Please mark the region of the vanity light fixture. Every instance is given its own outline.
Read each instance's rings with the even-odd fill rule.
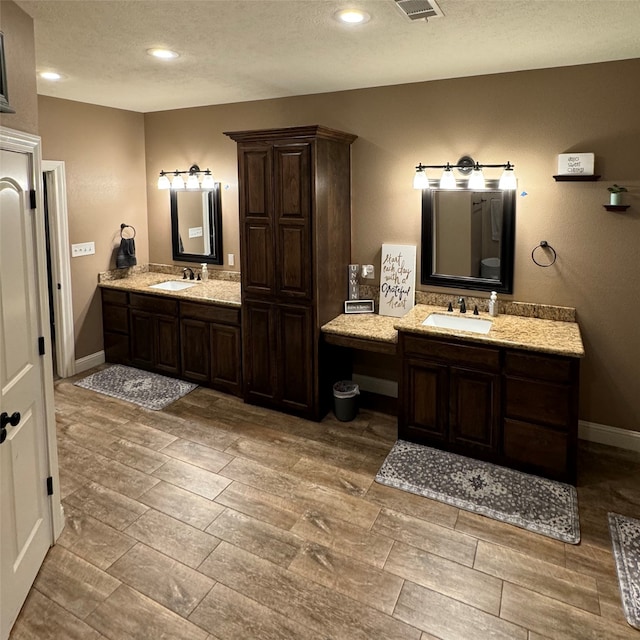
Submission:
[[[420,162],[417,166],[413,182],[413,189],[427,189],[431,186],[425,169],[443,169],[439,184],[439,189],[456,189],[457,185],[452,169],[456,169],[464,175],[470,174],[467,187],[471,189],[485,189],[484,168],[503,168],[503,173],[500,179],[499,188],[503,190],[515,190],[517,185],[514,169],[514,165],[509,162],[502,164],[480,164],[468,156],[464,156],[453,165],[448,162],[444,165],[424,165]]]
[[[213,189],[215,185],[214,179],[210,169],[200,170],[199,166],[194,164],[187,170],[176,170],[172,172],[166,172],[161,169],[158,181],[158,189],[164,190],[168,189],[179,190],[185,189],[189,190],[206,189]],[[186,185],[182,174],[188,174]],[[169,179],[170,174],[173,177]]]

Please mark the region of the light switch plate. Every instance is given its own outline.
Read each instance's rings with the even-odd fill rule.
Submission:
[[[72,244],[71,248],[72,250],[72,257],[77,257],[95,254],[95,242],[86,242],[84,243],[80,243]]]
[[[234,266],[235,262],[234,254],[230,253],[228,255],[228,259],[227,261],[229,266]]]

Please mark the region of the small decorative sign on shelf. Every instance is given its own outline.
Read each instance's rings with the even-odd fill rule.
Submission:
[[[354,300],[349,300],[345,301],[344,306],[344,314],[374,313],[374,300],[360,300],[356,299]]]
[[[595,158],[594,153],[572,153],[568,154],[558,154],[558,175],[565,175],[569,176],[576,175],[594,175],[594,166]]]

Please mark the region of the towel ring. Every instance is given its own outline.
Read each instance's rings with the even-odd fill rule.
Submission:
[[[553,248],[548,242],[543,240],[532,250],[531,257],[533,262],[537,265],[541,267],[549,267],[553,265],[556,261],[557,257],[557,253]],[[543,264],[537,261],[535,257],[535,252],[540,248],[544,249],[548,249],[552,254],[553,258],[548,264]]]
[[[125,228],[131,228],[133,231],[133,236],[131,237],[135,238],[136,234],[136,231],[134,227],[130,225],[124,224],[126,223],[121,223],[120,228],[120,237],[123,238],[123,232]]]

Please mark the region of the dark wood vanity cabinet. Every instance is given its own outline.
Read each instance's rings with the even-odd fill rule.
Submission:
[[[319,360],[320,327],[342,312],[347,290],[347,266],[350,261],[350,145],[356,136],[318,126],[225,133],[238,143],[238,155],[243,334],[244,399],[248,402],[265,405],[317,420],[326,412],[331,393],[330,384],[320,379],[322,364]]]
[[[399,392],[399,438],[437,447],[560,480],[575,483],[576,471],[579,359],[467,343],[399,332],[399,351],[402,363]]]
[[[240,396],[242,384],[241,363],[240,309],[192,302],[180,302],[180,335],[182,370],[182,375],[187,379],[219,389]]]
[[[131,362],[134,366],[171,375],[180,375],[180,356],[178,338],[178,301],[171,299],[160,299],[156,297],[131,293],[129,297],[130,313],[130,346]]]
[[[124,364],[182,378],[237,395],[241,395],[242,385],[240,309],[216,304],[199,303],[143,294],[112,290],[102,288],[102,299],[105,357],[107,362]]]
[[[472,451],[479,457],[492,458],[498,448],[500,409],[500,374],[499,355],[496,350],[428,339],[401,334],[401,351],[404,355],[401,381],[400,424],[399,437],[415,441],[428,440],[450,450],[462,453]]]
[[[126,364],[130,363],[129,340],[129,315],[128,296],[127,292],[102,289],[102,311],[105,358],[108,363]]]

